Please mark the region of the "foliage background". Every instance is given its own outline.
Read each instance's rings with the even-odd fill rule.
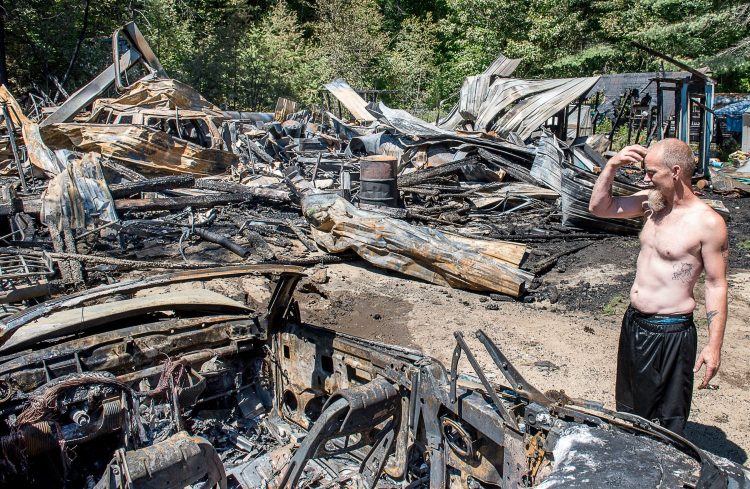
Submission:
[[[750,3],[731,0],[287,0],[0,0],[8,83],[17,96],[40,90],[54,97],[56,78],[70,94],[111,63],[111,33],[118,27],[134,19],[171,76],[192,85],[211,100],[229,109],[271,109],[279,95],[316,104],[320,85],[336,77],[345,77],[355,88],[398,90],[387,98],[389,103],[420,112],[457,93],[464,76],[481,72],[499,53],[523,59],[517,74],[522,77],[562,77],[658,69],[660,63],[630,45],[633,39],[683,60],[694,67],[710,66],[722,92],[750,91]]]

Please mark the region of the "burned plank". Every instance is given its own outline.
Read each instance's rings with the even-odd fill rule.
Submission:
[[[471,156],[460,160],[453,161],[437,167],[420,170],[407,174],[398,177],[398,183],[399,187],[411,187],[431,181],[440,177],[457,173],[465,166],[471,166],[481,164],[481,159],[475,156]]]
[[[195,187],[201,189],[249,196],[247,198],[253,198],[255,197],[269,199],[281,202],[292,202],[288,191],[271,188],[257,187],[249,187],[238,183],[221,180],[207,179],[198,179],[195,183]]]
[[[243,194],[218,194],[216,195],[207,195],[164,198],[132,199],[119,199],[115,201],[115,206],[116,210],[121,212],[128,211],[142,212],[168,210],[181,210],[187,207],[200,208],[210,208],[219,205],[244,202],[250,199],[250,196]]]
[[[152,178],[147,180],[128,183],[109,185],[111,195],[115,198],[126,197],[143,192],[158,192],[178,188],[184,188],[193,187],[196,178],[192,175],[176,175],[172,176],[167,176]]]

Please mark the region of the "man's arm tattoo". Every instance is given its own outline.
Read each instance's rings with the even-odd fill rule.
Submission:
[[[693,265],[685,262],[673,265],[674,270],[672,280],[679,280],[687,285],[689,283],[692,275]]]
[[[712,311],[707,311],[706,315],[707,321],[707,327],[710,329],[712,322],[712,320],[720,313],[716,310],[710,310]]]

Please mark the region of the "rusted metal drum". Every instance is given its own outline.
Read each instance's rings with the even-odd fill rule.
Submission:
[[[397,174],[397,158],[385,155],[375,155],[360,158],[360,183],[359,198],[362,203],[381,206],[394,207],[398,206],[398,192],[396,176]]]

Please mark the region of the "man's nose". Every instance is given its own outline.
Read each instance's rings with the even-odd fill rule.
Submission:
[[[649,183],[651,183],[651,179],[648,173],[647,172],[644,176],[644,182]]]

